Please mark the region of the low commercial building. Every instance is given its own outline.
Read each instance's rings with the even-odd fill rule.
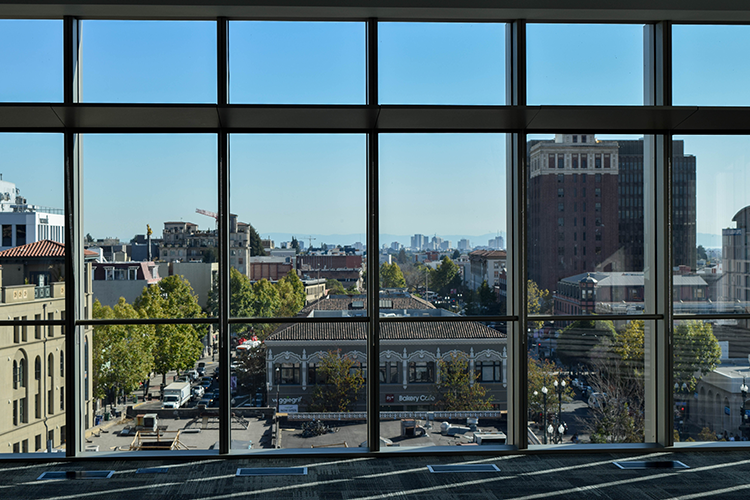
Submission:
[[[403,323],[381,322],[380,327],[380,406],[383,411],[425,411],[436,410],[440,377],[439,362],[448,362],[455,356],[463,358],[467,361],[469,372],[477,375],[476,382],[484,386],[496,410],[506,410],[507,360],[506,335],[479,322],[455,322],[438,320]],[[355,362],[354,369],[366,371],[366,341],[367,325],[363,323],[296,323],[282,327],[265,341],[267,360],[267,388],[271,403],[288,412],[306,412],[313,401],[314,386],[319,380],[316,370],[324,357],[334,355],[345,356]],[[304,309],[301,314],[306,317],[323,318],[357,317],[363,314],[366,300],[363,296],[347,298],[338,296],[330,299],[324,299]],[[456,316],[446,310],[429,307],[404,309],[397,306],[422,300],[407,296],[380,298],[382,306],[389,303],[393,308],[381,309],[381,317],[409,317],[436,318]],[[355,411],[365,411],[364,390],[351,409]],[[322,305],[331,307],[323,310]]]

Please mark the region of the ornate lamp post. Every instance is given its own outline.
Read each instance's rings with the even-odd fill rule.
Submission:
[[[563,380],[558,384],[557,379],[553,383],[556,392],[558,396],[558,412],[557,419],[558,423],[562,424],[561,415],[561,399],[567,383]]]
[[[742,398],[741,413],[741,419],[740,430],[742,438],[748,438],[750,433],[750,419],[746,413],[746,402],[748,390],[746,383],[745,377],[743,377],[743,382],[740,388]]]
[[[543,444],[547,444],[547,398],[548,389],[544,385],[541,390],[543,397],[543,418],[542,425],[544,430],[543,439]]]
[[[276,365],[275,372],[275,377],[277,392],[276,397],[277,395],[276,402],[276,413],[278,414],[280,407],[279,391],[280,389],[280,368]]]

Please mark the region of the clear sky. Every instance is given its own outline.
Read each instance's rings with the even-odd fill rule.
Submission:
[[[231,210],[263,233],[285,232],[301,234],[365,234],[365,139],[363,135],[300,136],[236,135],[231,142]],[[395,135],[381,135],[381,232],[391,234],[483,234],[505,231],[505,139],[503,134]],[[85,230],[95,237],[114,236],[126,239],[143,232],[148,222],[158,235],[165,220],[187,220],[212,228],[212,219],[194,213],[196,208],[217,211],[216,141],[214,136],[177,135],[167,136],[88,135],[84,139]],[[365,27],[363,23],[330,23],[232,22],[230,26],[230,101],[236,103],[312,103],[356,104],[365,102]],[[216,33],[212,22],[129,22],[83,21],[83,97],[85,102],[215,103]],[[505,104],[504,74],[505,26],[500,24],[448,24],[382,23],[379,30],[380,98],[381,103],[436,104]],[[636,25],[546,25],[528,25],[529,104],[643,104],[643,27]],[[681,105],[750,105],[750,66],[739,64],[750,50],[750,27],[674,26],[674,101]],[[62,101],[62,21],[0,21],[0,66],[10,78],[0,78],[0,101]],[[750,204],[746,137],[684,137],[686,153],[697,155],[698,233],[719,234],[739,209]],[[15,182],[30,203],[62,208],[62,137],[56,134],[0,134],[0,172],[5,180]]]

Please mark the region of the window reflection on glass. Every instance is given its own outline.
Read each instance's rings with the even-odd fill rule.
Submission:
[[[640,320],[596,321],[582,320],[548,323],[538,322],[529,324],[528,333],[529,390],[530,437],[534,445],[590,443],[594,444],[643,442],[645,429],[644,322]]]

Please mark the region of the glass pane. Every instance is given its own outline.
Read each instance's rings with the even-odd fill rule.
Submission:
[[[386,295],[381,295],[381,314],[403,315],[402,309],[413,309],[419,316],[502,315],[506,309],[506,265],[505,136],[501,134],[381,134],[380,139],[380,243],[380,288]],[[481,190],[458,194],[457,176],[481,180]],[[418,304],[402,306],[393,298],[405,294],[420,300]]]
[[[747,66],[736,62],[744,59],[750,48],[750,26],[708,25],[691,25],[689,26],[673,26],[673,101],[675,105],[732,106],[745,106],[750,104],[750,91],[745,84],[750,76]]]
[[[528,104],[574,105],[643,105],[643,27],[638,25],[601,25],[529,24],[527,28]]]
[[[0,102],[61,102],[63,98],[63,63],[62,36],[63,24],[61,20],[0,20],[0,66],[3,70],[4,77],[0,80]]]
[[[507,344],[505,323],[455,322],[440,321],[400,323],[388,321],[380,324],[380,353],[379,360],[381,449],[386,451],[388,446],[411,447],[451,446],[467,444],[490,445],[504,445],[507,434]]]
[[[233,134],[230,139],[231,183],[230,203],[232,216],[230,261],[232,265],[230,314],[236,317],[255,317],[330,316],[341,317],[364,316],[366,305],[364,290],[364,243],[366,239],[366,143],[364,135],[247,135]],[[274,329],[273,325],[255,325],[253,333],[262,337]],[[320,191],[321,186],[326,194],[322,198],[313,194]]]
[[[3,319],[18,321],[61,321],[66,317],[64,242],[63,136],[59,134],[0,134],[0,145],[4,166],[0,181],[0,225],[2,229],[2,245],[0,249],[0,265],[2,269],[2,293],[0,305]],[[45,450],[60,450],[65,448],[65,435],[59,431],[65,428],[65,359],[66,337],[60,325],[45,324],[29,325],[14,324],[0,327],[5,341],[1,367],[6,376],[2,380],[8,396],[8,409],[1,429],[13,453]],[[84,419],[89,425],[92,417],[92,400],[90,379],[85,378]],[[83,338],[90,339],[90,330],[85,330]],[[84,366],[85,373],[90,374],[89,367]],[[86,352],[90,352],[90,345],[86,344]],[[85,314],[90,314],[90,309],[86,307]]]
[[[215,22],[175,21],[82,21],[83,98],[84,102],[184,103],[216,103],[216,26]]]
[[[363,323],[297,323],[279,326],[261,345],[234,354],[237,365],[238,377],[252,373],[252,379],[244,393],[244,406],[263,406],[264,419],[277,413],[279,420],[276,448],[293,449],[367,447],[366,340],[367,325]],[[263,448],[274,448],[273,443],[262,443]]]
[[[94,375],[93,393],[97,400],[94,410],[93,428],[84,428],[86,438],[85,451],[96,452],[129,451],[162,452],[169,451],[218,449],[219,431],[219,415],[218,364],[209,352],[206,343],[217,329],[216,325],[181,324],[177,325],[99,325],[95,327],[92,361]],[[239,430],[248,422],[239,415],[232,427],[236,440],[248,439],[248,429]]]
[[[748,249],[746,209],[750,204],[747,150],[750,140],[747,136],[681,136],[673,139],[673,217],[675,228],[673,235],[675,274],[673,278],[674,313],[747,313],[750,302],[750,259]]]
[[[674,406],[675,440],[686,441],[745,440],[750,438],[749,420],[746,416],[746,394],[741,391],[747,384],[748,361],[746,345],[749,334],[747,320],[731,319],[731,314],[747,314],[750,301],[750,262],[747,232],[747,210],[750,205],[747,150],[750,145],[748,136],[684,136],[674,138],[673,147],[676,156],[684,156],[682,163],[674,161],[673,196],[673,221],[682,221],[689,230],[683,233],[673,232],[674,255],[685,255],[682,261],[675,261],[675,274],[673,279],[674,313],[679,314],[721,313],[728,315],[728,319],[705,321],[676,321],[674,331]]]
[[[529,209],[528,216],[530,313],[537,314],[577,315],[582,314],[642,314],[647,307],[644,271],[644,217],[650,213],[644,203],[644,141],[636,136],[595,136],[591,134],[558,134],[553,136],[534,136],[529,139]]]
[[[275,22],[242,22],[230,22],[229,34],[230,102],[235,103],[300,104],[364,104],[366,91],[365,76],[365,23]]]
[[[640,320],[624,321],[603,321],[582,320],[573,322],[529,322],[529,382],[530,440],[536,445],[589,443],[595,444],[644,442],[645,420],[644,339],[644,322]]]
[[[90,135],[83,136],[84,166],[84,206],[83,229],[85,244],[93,262],[93,299],[108,309],[123,301],[129,308],[120,310],[123,317],[180,318],[204,316],[203,309],[208,307],[218,268],[215,257],[218,240],[213,216],[217,209],[216,135]],[[184,298],[189,307],[162,307],[161,294],[173,294]],[[105,316],[113,312],[102,309],[94,312]]]
[[[505,103],[505,24],[479,23],[379,23],[378,30],[379,82],[380,104],[441,104],[464,105],[499,105]]]

